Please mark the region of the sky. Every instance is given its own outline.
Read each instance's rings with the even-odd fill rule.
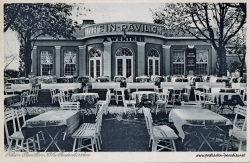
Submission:
[[[131,21],[144,22],[153,23],[152,16],[150,9],[154,10],[161,7],[161,3],[144,3],[140,2],[142,3],[85,3],[84,5],[86,8],[91,10],[91,12],[82,12],[86,14],[86,15],[76,17],[76,12],[73,12],[71,17],[74,21],[78,21],[79,24],[81,24],[83,19],[88,19],[86,20],[92,19],[97,23],[107,22],[126,21]],[[19,42],[16,33],[9,30],[8,31],[4,33],[4,52],[6,56],[8,56],[12,54],[17,55],[16,59],[8,66],[8,69],[14,69],[18,70],[19,62],[18,63],[19,46]]]

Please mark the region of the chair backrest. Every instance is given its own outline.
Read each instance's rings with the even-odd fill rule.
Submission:
[[[158,86],[154,86],[154,92],[155,92],[159,93],[159,89]]]
[[[18,108],[14,110],[15,115],[17,120],[18,126],[18,130],[21,131],[21,127],[22,127],[21,123],[20,118],[22,118],[23,122],[24,125],[26,123],[26,119],[25,118],[26,112],[24,108],[22,107],[20,108]]]
[[[149,134],[153,136],[154,137],[153,127],[152,123],[153,125],[152,115],[149,108],[145,108],[146,115],[148,126],[148,128]]]
[[[80,108],[80,102],[76,101],[78,102],[68,102],[64,101],[66,102],[60,102],[60,109],[65,110],[79,110]]]
[[[97,114],[96,119],[96,125],[95,132],[97,133],[101,131],[102,121],[103,116],[102,118],[103,114],[103,107],[100,107],[100,108]]]
[[[243,102],[244,101],[248,100],[246,99],[247,91],[247,87],[240,87],[240,94],[242,98]]]
[[[65,96],[64,91],[60,91],[58,95],[58,99],[59,103],[60,104],[66,101],[65,98]]]
[[[233,124],[233,126],[238,128],[242,131],[245,131],[246,129],[247,121],[246,114],[247,110],[246,112],[247,107],[241,106],[239,105],[238,104],[234,110],[235,114],[235,118]],[[238,116],[239,115],[240,115],[244,117],[243,124],[238,125],[238,119],[239,121]]]
[[[10,138],[10,134],[13,134],[9,132],[11,131],[15,132],[17,131],[16,126],[16,120],[15,122],[16,117],[14,111],[14,109],[12,109],[4,111],[4,123],[6,136],[8,144],[10,143],[9,136]],[[12,125],[13,126],[7,125],[9,124],[12,123]],[[9,126],[9,128],[7,127]],[[10,128],[11,126],[11,130]],[[13,122],[10,122],[11,121]]]
[[[143,111],[146,123],[147,128],[149,135],[151,133],[150,122],[149,121],[149,117],[150,109],[148,108],[143,107],[143,109],[142,107]],[[152,126],[152,123],[151,124]]]
[[[169,92],[175,88],[173,87],[163,87],[163,93],[165,93]]]
[[[158,93],[158,99],[163,101],[166,102],[167,102],[167,101],[169,97],[169,91],[165,92],[159,95]]]
[[[203,85],[203,92],[206,93],[211,93],[210,88],[209,86]]]
[[[190,95],[191,90],[191,86],[187,85],[186,85],[184,89],[184,92],[189,94]]]

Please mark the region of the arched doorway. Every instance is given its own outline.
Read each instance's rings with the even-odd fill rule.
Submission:
[[[126,47],[123,47],[119,48],[116,52],[116,73],[117,75],[121,75],[125,77],[128,77],[133,76],[133,58],[134,54],[133,52],[130,48]]]

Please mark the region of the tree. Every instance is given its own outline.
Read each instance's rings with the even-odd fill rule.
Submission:
[[[27,3],[23,4],[4,4],[4,21],[5,27],[17,32],[21,46],[20,44],[20,65],[19,70],[25,72],[19,72],[27,77],[31,70],[32,61],[31,57],[31,53],[36,40],[40,36],[44,35],[48,35],[52,37],[57,38],[63,37],[69,39],[74,39],[76,38],[72,35],[75,30],[72,18],[67,18],[71,15],[72,5],[61,3],[50,4],[48,3],[38,3],[34,4]],[[12,12],[15,11],[16,15]]]
[[[233,54],[237,54],[238,57],[240,62],[239,69],[241,78],[242,77],[243,77],[244,70],[245,66],[246,48],[246,28],[244,27],[242,27],[240,31],[229,41],[229,46],[226,48],[228,53]]]
[[[203,41],[211,43],[216,52],[217,56],[216,70],[217,76],[221,76],[226,74],[226,53],[225,48],[229,41],[231,39],[235,36],[246,22],[246,4],[244,3],[237,4],[221,3],[182,3],[172,4],[164,4],[159,10],[153,11],[153,16],[154,22],[158,24],[162,24],[167,30],[175,30],[175,35],[186,34],[190,34],[196,38]],[[173,32],[169,32],[168,34],[173,34]]]

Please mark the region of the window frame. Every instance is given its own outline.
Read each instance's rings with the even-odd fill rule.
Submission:
[[[93,77],[91,75],[91,61],[93,61],[93,76],[94,74],[93,78],[98,77],[97,74],[97,61],[100,61],[100,75],[98,76],[102,76],[102,55],[103,55],[100,49],[96,48],[92,48],[88,51],[89,61],[89,76]],[[95,56],[94,54],[94,56],[90,56],[91,51],[93,51],[97,52],[99,56]]]
[[[148,67],[147,65],[148,69],[148,75],[150,76],[153,75],[160,75],[160,53],[157,49],[153,48],[150,48],[152,49],[148,50],[147,54],[148,58]],[[149,54],[152,50],[156,51],[158,55],[159,56],[149,56]],[[150,75],[150,67],[149,69],[150,63],[150,59],[152,62],[152,68],[153,66],[152,74]],[[158,74],[156,74],[156,61],[158,61]]]
[[[43,76],[53,76],[55,73],[55,67],[54,64],[55,66],[54,62],[55,64],[54,51],[51,49],[46,50],[48,49],[42,49],[39,51],[40,57],[40,75]],[[45,64],[47,63],[42,63],[42,53],[45,52],[51,52],[52,58],[51,56],[52,60],[52,63],[49,63]],[[51,69],[52,71],[53,72],[48,75],[43,75],[43,65],[52,65],[52,68]]]

